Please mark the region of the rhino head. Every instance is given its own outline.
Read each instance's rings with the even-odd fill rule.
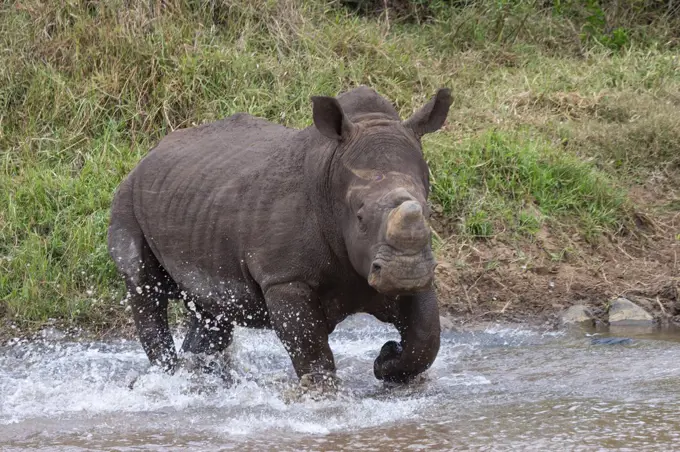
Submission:
[[[393,106],[370,88],[361,87],[335,98],[316,96],[312,98],[314,126],[327,140],[331,157],[326,171],[332,197],[333,219],[340,231],[347,255],[355,271],[365,278],[370,286],[380,293],[391,296],[411,294],[429,289],[433,280],[436,263],[431,247],[431,233],[428,221],[429,169],[422,152],[421,137],[439,129],[445,122],[452,100],[449,89],[440,89],[430,101],[408,119],[401,120]]]

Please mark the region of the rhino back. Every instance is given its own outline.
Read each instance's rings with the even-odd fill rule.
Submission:
[[[313,227],[306,219],[309,208],[304,190],[304,148],[298,131],[242,114],[221,121],[169,135],[143,159],[132,175],[135,216],[151,248],[163,266],[180,285],[198,293],[211,292],[226,281],[232,287],[244,284],[251,289],[253,280],[261,284],[264,280],[288,279],[290,275],[282,274],[279,261],[284,262],[299,253],[296,237],[301,234],[314,235]],[[303,271],[292,265],[282,272]]]

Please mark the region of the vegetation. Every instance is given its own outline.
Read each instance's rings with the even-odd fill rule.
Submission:
[[[41,325],[50,318],[81,325],[112,326],[123,319],[122,285],[105,247],[111,197],[117,185],[156,141],[172,130],[214,120],[241,111],[299,128],[311,123],[310,95],[332,95],[358,84],[368,84],[392,100],[404,117],[424,102],[441,86],[453,88],[454,104],[446,128],[424,141],[434,180],[433,199],[439,220],[440,251],[452,233],[457,241],[489,240],[530,241],[545,228],[560,237],[580,237],[593,245],[603,238],[636,233],[642,212],[650,211],[649,198],[630,196],[629,189],[654,182],[656,212],[677,211],[678,168],[680,164],[680,14],[675,3],[644,0],[621,2],[513,0],[377,2],[282,0],[42,1],[28,0],[0,5],[0,316],[22,326]]]

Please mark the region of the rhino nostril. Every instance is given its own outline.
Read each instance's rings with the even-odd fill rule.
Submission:
[[[372,266],[371,272],[373,273],[377,273],[381,271],[382,267],[379,263],[373,263]]]

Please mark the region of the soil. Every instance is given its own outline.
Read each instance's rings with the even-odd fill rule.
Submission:
[[[565,237],[555,237],[548,228],[543,228],[534,240],[504,240],[500,238],[463,243],[452,240],[440,252],[440,263],[437,269],[437,286],[443,310],[447,311],[454,324],[463,325],[485,321],[517,322],[557,326],[560,312],[575,304],[583,304],[589,307],[599,321],[606,323],[608,302],[622,295],[651,312],[659,323],[680,323],[680,269],[678,259],[680,252],[680,240],[676,236],[680,230],[680,212],[657,220],[646,219],[633,237],[607,237],[595,246],[575,237],[566,238],[569,243],[569,252],[564,252]],[[435,219],[433,223],[435,230],[446,231],[445,225]]]

